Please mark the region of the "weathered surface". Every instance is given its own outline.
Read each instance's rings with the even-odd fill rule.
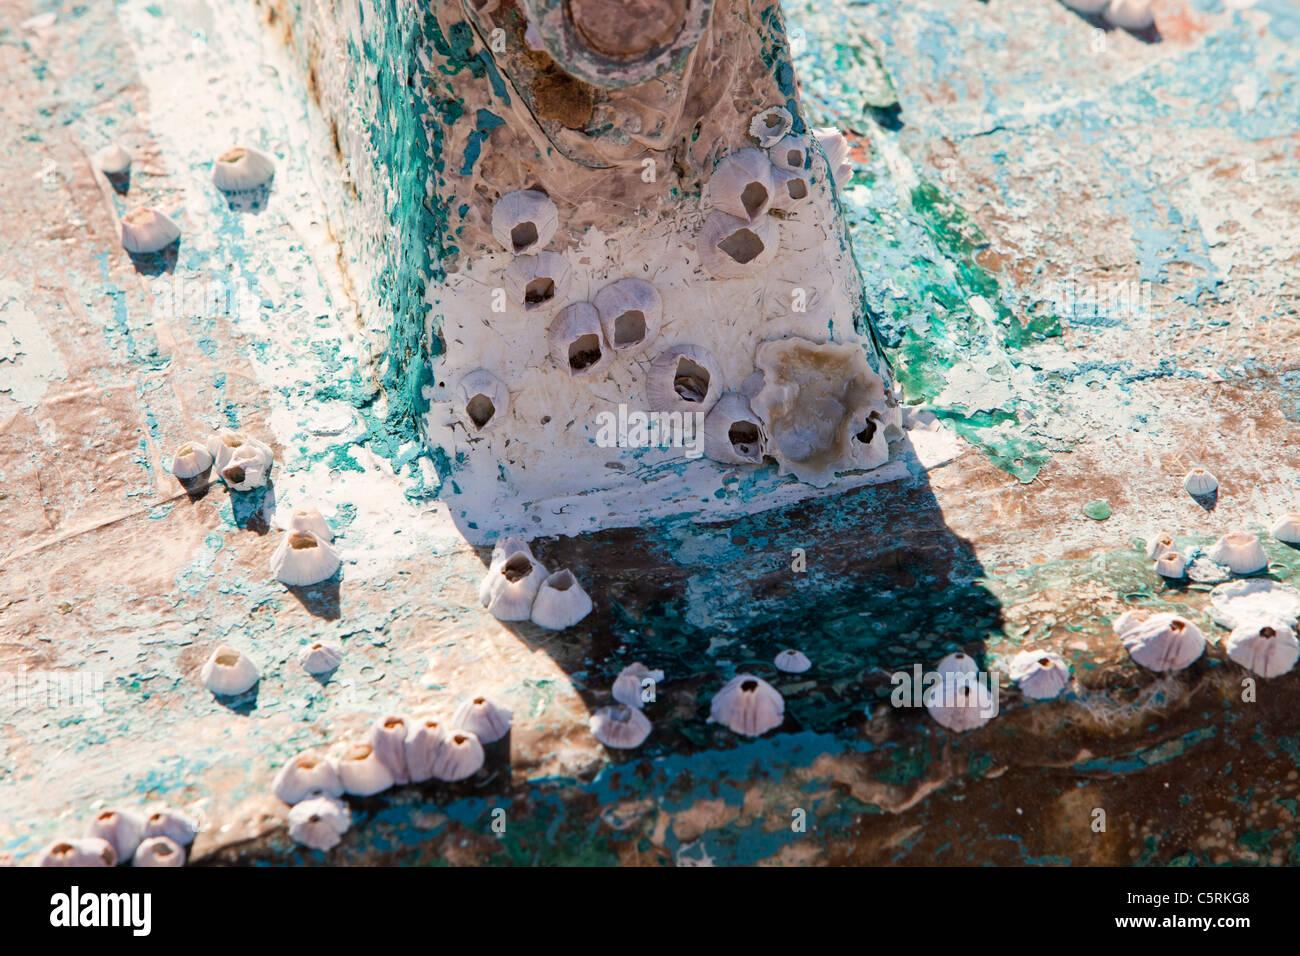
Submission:
[[[89,698],[51,707],[6,697],[0,752],[0,850],[19,856],[82,825],[94,807],[167,800],[204,816],[197,860],[475,862],[1297,862],[1298,674],[1259,684],[1257,702],[1242,702],[1241,672],[1216,645],[1188,671],[1163,681],[1135,668],[1108,629],[1123,606],[1173,606],[1222,639],[1205,614],[1205,588],[1164,586],[1131,542],[1164,529],[1202,543],[1232,526],[1258,530],[1300,498],[1296,195],[1297,21],[1285,3],[1162,5],[1160,45],[1110,33],[1105,53],[1090,55],[1091,27],[1053,2],[786,10],[805,45],[796,57],[808,103],[857,132],[859,172],[842,198],[855,224],[855,249],[910,401],[928,401],[978,449],[928,474],[910,459],[909,479],[717,525],[679,523],[536,543],[547,566],[572,566],[598,602],[593,616],[563,635],[501,625],[481,612],[474,593],[487,554],[468,547],[441,504],[422,495],[425,459],[393,433],[369,375],[354,303],[368,301],[331,233],[346,187],[323,177],[332,139],[275,31],[195,2],[162,14],[138,2],[62,15],[54,27],[18,27],[35,9],[5,7],[0,167],[10,187],[0,197],[0,239],[0,662],[6,676],[76,678]],[[357,825],[331,855],[291,851],[269,785],[277,765],[301,747],[344,740],[381,712],[447,711],[463,695],[485,691],[515,706],[515,730],[478,778],[457,787],[409,788],[357,803]],[[341,530],[342,583],[296,595],[269,580],[268,495],[180,495],[160,464],[181,439],[233,421],[273,439],[276,503],[319,500]],[[1024,646],[1053,648],[1071,662],[1080,685],[1056,703],[1029,703],[1004,686],[1001,715],[960,737],[888,702],[889,674],[961,646],[993,664]],[[111,225],[126,203],[97,185],[85,157],[113,134],[136,152],[132,194],[184,209],[181,259],[169,280],[138,275],[117,248]],[[585,729],[618,669],[636,659],[668,672],[644,749],[610,757]],[[272,208],[257,218],[230,214],[208,184],[210,158],[244,136],[274,147],[279,166]],[[712,693],[743,668],[772,679],[787,697],[787,725],[753,743],[704,722]],[[228,710],[201,689],[196,671],[218,641],[248,649],[264,672],[255,706]],[[1149,308],[1039,306],[1064,279],[1094,293],[1121,279],[1149,282]],[[345,665],[322,687],[295,664],[298,647],[324,634],[344,641]],[[184,283],[229,290],[247,278],[258,308],[184,304]],[[1210,512],[1182,493],[1178,478],[1197,460],[1220,475],[1221,494]],[[898,107],[849,92],[883,88],[868,73],[864,30],[878,34]],[[1270,541],[1270,577],[1298,583],[1300,552]],[[776,678],[769,661],[792,644],[814,660],[810,673]],[[1096,497],[1114,509],[1103,523],[1079,514]],[[219,77],[220,97],[176,76]],[[507,809],[505,839],[489,829],[494,807]],[[792,549],[807,549],[808,572],[791,572]],[[791,831],[792,809],[808,810],[808,832]],[[1107,810],[1107,831],[1091,831],[1094,809]]]

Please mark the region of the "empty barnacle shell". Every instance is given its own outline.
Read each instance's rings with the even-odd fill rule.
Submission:
[[[1111,0],[1102,13],[1103,17],[1108,23],[1125,29],[1138,31],[1147,29],[1154,24],[1154,19],[1150,6],[1150,0]]]
[[[1026,650],[1019,653],[1012,659],[1009,669],[1009,675],[1027,697],[1044,700],[1057,698],[1070,679],[1070,668],[1060,655],[1049,651]]]
[[[337,760],[337,772],[344,791],[348,794],[356,796],[370,796],[388,789],[395,783],[390,772],[369,744],[365,743],[356,743],[347,747]]]
[[[460,399],[459,408],[468,420],[474,432],[486,431],[504,418],[509,408],[509,393],[504,383],[490,372],[480,369],[467,374],[461,381],[458,388]]]
[[[1112,623],[1112,629],[1116,636],[1122,637],[1130,630],[1151,617],[1152,612],[1142,608],[1134,608],[1121,613]]]
[[[760,420],[752,411],[749,400],[742,393],[730,392],[720,396],[717,402],[708,413],[704,423],[704,453],[708,458],[725,463],[760,463],[763,459],[766,437]]]
[[[491,226],[493,234],[503,247],[517,256],[537,251],[549,243],[555,232],[558,224],[558,213],[555,205],[546,194],[538,190],[524,189],[504,194],[493,208]]]
[[[642,350],[656,339],[662,320],[662,298],[654,285],[643,279],[627,277],[606,285],[594,296],[593,303],[597,311],[605,340],[613,351],[631,355]]]
[[[405,744],[407,733],[407,722],[399,716],[389,715],[380,718],[372,725],[368,733],[367,740],[376,756],[389,772],[396,784],[405,784],[411,781],[406,767]]]
[[[715,167],[705,189],[705,198],[713,208],[745,222],[751,222],[767,212],[771,204],[774,189],[772,164],[766,155],[758,149],[748,148],[730,154],[722,158]]]
[[[127,214],[121,219],[121,241],[124,249],[129,253],[139,255],[149,255],[161,252],[180,238],[181,232],[179,226],[164,214],[154,208],[139,208]]]
[[[444,745],[439,751],[433,767],[433,777],[441,781],[452,782],[463,780],[473,775],[483,766],[485,755],[481,742],[472,731],[461,729],[448,732]]]
[[[246,692],[256,685],[260,677],[258,669],[249,657],[241,651],[221,644],[213,652],[201,669],[200,676],[203,683],[214,694],[220,696],[235,696]]]
[[[270,560],[270,569],[277,580],[291,587],[312,585],[331,579],[341,567],[341,556],[332,546],[310,531],[290,531],[283,535]]]
[[[648,368],[644,395],[650,408],[655,411],[688,413],[693,412],[707,413],[717,401],[722,391],[722,379],[719,363],[707,349],[693,345],[678,345],[665,350],[655,357]]]
[[[1184,478],[1184,488],[1191,495],[1197,497],[1209,495],[1216,491],[1218,487],[1218,480],[1213,474],[1201,467],[1197,466],[1191,469]]]
[[[275,169],[274,162],[270,156],[252,147],[235,147],[222,154],[214,163],[212,180],[217,189],[226,194],[240,195],[264,189],[273,181]]]
[[[786,649],[777,654],[774,660],[775,667],[780,671],[787,673],[803,673],[811,668],[811,660],[802,652],[795,649]]]
[[[794,135],[787,135],[769,149],[769,156],[773,166],[780,170],[791,172],[803,171],[807,164],[807,150],[804,140]]]
[[[848,183],[853,174],[853,165],[848,141],[841,131],[833,127],[823,127],[810,130],[825,154],[832,177],[837,187],[842,188]]]
[[[648,736],[652,728],[651,722],[641,710],[621,704],[616,704],[598,709],[590,719],[591,731],[598,741],[607,747],[615,749],[631,749],[640,746]]]
[[[336,796],[319,795],[305,800],[293,806],[287,816],[288,835],[294,842],[310,848],[325,851],[330,850],[339,843],[343,834],[349,829],[351,822],[350,808]]]
[[[1289,544],[1300,544],[1300,513],[1287,513],[1271,526],[1270,533],[1276,540]]]
[[[793,337],[764,342],[757,348],[755,363],[764,374],[762,389],[750,399],[750,406],[763,423],[767,439],[765,454],[776,461],[781,475],[793,474],[797,479],[820,487],[831,484],[837,473],[863,466],[855,441],[872,409],[884,399],[884,381],[868,366],[862,346],[853,342],[819,343]]]
[[[230,459],[220,470],[221,477],[232,490],[245,491],[264,486],[267,482],[274,461],[271,449],[265,443],[249,437],[246,442],[233,450]]]
[[[556,365],[566,370],[571,377],[588,375],[605,367],[613,359],[613,351],[605,346],[599,312],[593,303],[582,301],[566,306],[551,323],[548,332],[548,344],[550,353]]]
[[[176,842],[168,837],[159,835],[146,838],[140,842],[131,859],[132,866],[153,868],[170,867],[183,867],[186,861],[186,851]]]
[[[58,840],[48,845],[38,852],[35,863],[38,867],[112,867],[117,866],[118,858],[111,844],[102,838],[94,837]]]
[[[1169,550],[1157,556],[1152,569],[1163,578],[1178,579],[1184,577],[1186,573],[1186,560],[1177,550]]]
[[[212,467],[214,460],[212,455],[204,444],[196,442],[186,442],[179,446],[173,456],[171,470],[173,476],[179,480],[186,480],[198,477],[206,472]]]
[[[512,712],[510,708],[497,704],[485,696],[478,696],[461,704],[454,713],[451,722],[452,727],[458,730],[467,730],[475,734],[480,741],[485,744],[496,742],[508,734],[511,727]]]
[[[411,781],[417,783],[424,782],[434,777],[437,764],[443,749],[447,746],[448,730],[440,721],[430,716],[416,721],[409,727],[404,746],[407,771]]]
[[[996,705],[986,683],[975,672],[961,670],[943,672],[943,680],[928,686],[923,696],[923,703],[932,719],[949,730],[962,732],[978,728],[989,721],[996,712]]]
[[[773,107],[762,111],[753,117],[749,126],[749,134],[757,140],[762,147],[770,147],[779,142],[788,133],[792,126],[793,120],[789,111],[781,107]]]
[[[750,223],[719,210],[715,210],[706,220],[697,238],[697,251],[703,268],[712,275],[721,278],[739,278],[760,274],[776,256],[779,244],[779,234],[776,222],[772,217],[762,217]]]
[[[134,812],[122,810],[107,809],[97,813],[88,825],[86,836],[104,839],[112,846],[118,860],[123,861],[130,859],[140,842],[143,834],[143,820]]]
[[[544,251],[533,255],[523,255],[516,257],[506,269],[503,280],[511,300],[518,306],[526,311],[550,311],[566,297],[572,276],[571,268],[563,255],[553,252]]]
[[[1205,636],[1195,624],[1173,613],[1158,613],[1129,627],[1121,636],[1122,644],[1136,663],[1152,671],[1174,671],[1184,669],[1200,657],[1206,646]]]
[[[315,642],[305,646],[300,650],[298,658],[299,662],[308,673],[314,675],[328,674],[337,668],[342,662],[343,650],[341,646],[326,642]]]
[[[343,786],[335,766],[329,758],[311,751],[303,751],[293,757],[281,767],[273,781],[272,790],[277,799],[292,806],[313,794],[320,793],[336,796],[343,794]]]
[[[1166,534],[1161,534],[1154,537],[1148,541],[1146,555],[1149,560],[1154,560],[1167,552],[1175,549],[1175,543],[1172,535]]]
[[[286,531],[310,531],[323,541],[328,543],[334,541],[334,532],[319,510],[314,505],[297,508],[292,511],[286,524]]]
[[[1221,536],[1206,552],[1210,559],[1236,574],[1251,574],[1265,569],[1268,564],[1268,557],[1258,537],[1252,533],[1236,531]]]
[[[1273,619],[1257,619],[1237,625],[1231,632],[1226,643],[1227,654],[1230,659],[1256,674],[1268,678],[1279,676],[1292,670],[1300,656],[1300,647],[1293,629],[1281,620]]]
[[[791,171],[774,170],[773,179],[774,190],[771,208],[785,212],[793,209],[809,197],[811,191],[809,178],[806,173],[800,170]]]
[[[131,153],[117,143],[113,143],[97,151],[94,158],[96,166],[108,177],[119,177],[124,176],[129,172],[132,161]]]
[[[613,684],[611,694],[616,701],[627,706],[640,709],[647,702],[654,699],[654,687],[664,680],[663,670],[650,670],[638,661],[622,669]]]
[[[850,454],[856,467],[869,470],[880,466],[888,462],[890,455],[887,435],[888,431],[881,410],[872,408],[867,414],[861,429],[853,434],[850,444]]]
[[[562,569],[551,574],[542,581],[533,603],[531,611],[531,619],[534,624],[547,629],[560,630],[576,624],[589,614],[593,606],[590,598],[570,570]]]
[[[250,439],[244,432],[228,429],[223,429],[207,439],[205,446],[213,458],[214,465],[218,471],[224,468],[232,459],[236,449],[249,443]]]
[[[198,831],[198,826],[187,816],[173,809],[165,807],[159,807],[150,811],[144,820],[143,838],[165,836],[181,846],[187,846],[193,842]]]
[[[479,598],[482,605],[487,608],[491,600],[493,588],[497,581],[497,573],[508,559],[516,553],[522,553],[532,561],[533,556],[528,543],[521,538],[510,536],[502,536],[494,545],[489,564],[489,571],[482,580],[479,587]]]
[[[530,619],[533,602],[547,574],[546,568],[525,552],[515,552],[497,567],[489,570],[487,588],[488,597],[487,610],[500,621],[521,621]]]
[[[781,725],[784,720],[784,700],[777,690],[761,678],[748,674],[739,674],[725,684],[712,700],[710,721],[720,723],[737,733],[748,736],[758,736]]]

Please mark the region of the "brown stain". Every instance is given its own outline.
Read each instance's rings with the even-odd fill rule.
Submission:
[[[591,119],[595,105],[595,94],[589,86],[571,77],[552,65],[539,72],[534,81],[532,89],[535,110],[539,119],[556,121],[568,129],[583,130]]]

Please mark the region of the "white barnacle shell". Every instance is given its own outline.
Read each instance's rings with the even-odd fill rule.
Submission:
[[[448,729],[439,721],[431,716],[416,721],[409,727],[404,745],[407,771],[411,782],[422,783],[434,777],[435,769],[448,740]]]
[[[570,570],[562,569],[551,574],[542,581],[533,603],[531,611],[531,622],[541,627],[553,630],[561,630],[579,622],[589,614],[593,606],[592,601]]]
[[[923,703],[932,719],[949,730],[963,732],[977,728],[988,722],[995,713],[995,705],[989,688],[977,672],[960,669],[943,670],[942,666],[937,670],[942,679],[926,688],[923,698]]]
[[[125,215],[121,221],[121,241],[124,249],[129,253],[140,255],[148,255],[160,252],[179,239],[181,232],[179,226],[162,212],[152,208],[139,208]]]
[[[131,859],[131,864],[136,867],[162,868],[167,867],[184,867],[186,860],[186,852],[177,842],[165,836],[158,835],[146,838],[140,843]]]
[[[639,662],[635,662],[622,670],[614,681],[611,692],[614,699],[620,703],[633,708],[642,708],[646,702],[646,691],[653,691],[654,687],[664,679],[664,671],[649,669]]]
[[[331,579],[341,566],[341,556],[332,546],[310,531],[290,531],[283,535],[270,560],[270,569],[277,580],[289,586],[306,586],[315,584]]]
[[[973,674],[978,673],[978,663],[968,654],[961,650],[951,653],[942,658],[935,667],[936,672],[943,674],[951,673],[960,674]]]
[[[1017,683],[1025,696],[1035,699],[1044,700],[1057,698],[1070,679],[1070,668],[1061,656],[1051,651],[1026,650],[1019,653],[1012,659],[1009,669],[1010,678]]]
[[[345,793],[357,796],[370,796],[389,789],[395,782],[390,772],[369,744],[365,743],[356,743],[347,747],[337,760],[337,769],[339,778]]]
[[[347,805],[336,796],[320,795],[305,800],[293,806],[287,815],[288,835],[295,843],[319,850],[326,851],[336,846],[351,825],[351,814]]]
[[[594,303],[583,301],[567,305],[552,322],[548,330],[548,345],[551,356],[557,367],[565,369],[571,377],[590,375],[608,365],[613,359],[613,350],[605,345],[599,313]]]
[[[1300,591],[1290,585],[1261,578],[1238,580],[1216,586],[1210,593],[1210,615],[1219,624],[1228,628],[1235,628],[1238,624],[1254,619],[1276,619],[1295,623],[1300,616]]]
[[[376,756],[389,772],[396,784],[405,784],[410,782],[405,755],[405,742],[408,734],[407,723],[403,717],[392,715],[388,715],[378,719],[370,728],[366,740],[373,750]]]
[[[1082,13],[1095,14],[1100,13],[1108,4],[1111,0],[1062,0],[1065,6],[1071,9]]]
[[[323,541],[331,542],[335,539],[333,530],[316,506],[305,506],[293,510],[290,515],[286,524],[286,531],[310,531]]]
[[[807,174],[801,170],[773,170],[773,196],[771,204],[772,209],[788,212],[807,200],[811,192],[810,181]]]
[[[1202,467],[1198,466],[1191,469],[1186,475],[1183,482],[1185,490],[1192,496],[1201,496],[1210,495],[1218,489],[1218,479],[1211,473]]]
[[[644,279],[627,277],[606,285],[595,296],[593,300],[606,341],[615,352],[631,355],[643,350],[656,339],[662,322],[662,297],[654,285]]]
[[[768,439],[764,453],[777,461],[780,475],[792,474],[805,483],[821,486],[832,484],[837,473],[860,467],[863,460],[854,444],[871,409],[884,398],[884,381],[868,367],[862,346],[854,342],[818,344],[798,337],[763,342],[757,349],[755,364],[763,374],[763,386],[750,400],[751,407],[763,422]]]
[[[218,471],[222,469],[232,460],[235,450],[242,446],[247,445],[251,440],[245,433],[229,429],[223,429],[207,439],[205,444],[208,451],[211,455],[215,466]]]
[[[707,413],[717,401],[722,392],[722,377],[719,363],[709,350],[693,345],[677,345],[662,351],[649,365],[645,386],[645,397],[650,408],[655,411],[693,413]]]
[[[753,413],[749,400],[742,393],[730,392],[720,396],[717,402],[708,413],[704,423],[704,453],[708,458],[725,463],[762,463],[766,441],[766,435],[759,417]]]
[[[293,757],[282,766],[273,781],[272,790],[277,799],[292,806],[313,794],[321,793],[339,797],[343,792],[343,786],[333,762],[327,757],[311,751],[303,751]]]
[[[1268,557],[1258,537],[1252,533],[1237,531],[1222,535],[1207,551],[1207,555],[1212,561],[1225,567],[1234,574],[1251,574],[1265,569],[1268,564]]]
[[[1287,544],[1300,544],[1300,513],[1287,513],[1271,526],[1270,533],[1275,539]]]
[[[143,821],[136,813],[124,810],[106,809],[96,814],[87,827],[86,836],[104,839],[112,846],[118,860],[123,861],[130,859],[140,842],[143,832]]]
[[[514,553],[522,553],[532,561],[533,556],[528,543],[521,538],[510,536],[502,536],[494,545],[489,564],[489,571],[481,581],[479,589],[479,598],[482,605],[487,608],[491,600],[493,587],[497,582],[497,575],[492,572],[500,572],[501,567]]]
[[[1175,671],[1184,669],[1200,657],[1206,646],[1205,636],[1194,623],[1173,613],[1155,614],[1127,629],[1121,637],[1124,647],[1136,663],[1152,671]]]
[[[1230,659],[1256,674],[1268,678],[1279,676],[1292,670],[1300,656],[1300,647],[1293,629],[1281,620],[1273,619],[1257,619],[1237,625],[1231,632],[1226,643],[1227,654]]]
[[[749,134],[758,141],[761,147],[770,147],[779,142],[789,131],[793,124],[793,119],[789,111],[782,107],[774,107],[761,111],[753,117],[749,126]]]
[[[777,654],[774,660],[775,667],[780,671],[787,673],[803,673],[810,669],[812,665],[810,659],[801,651],[794,649],[786,649]]]
[[[255,685],[260,678],[258,669],[251,659],[243,652],[225,645],[220,645],[213,652],[201,669],[200,676],[203,683],[213,694],[220,696],[234,696],[245,693]]]
[[[821,127],[810,130],[825,154],[834,182],[838,188],[843,188],[853,176],[853,166],[848,142],[841,131],[833,127]]]
[[[1144,30],[1154,25],[1154,18],[1150,6],[1150,0],[1111,0],[1103,12],[1104,19],[1110,24],[1129,30]]]
[[[758,149],[748,148],[730,154],[722,158],[715,167],[705,189],[705,198],[713,208],[745,222],[751,222],[766,213],[770,207],[774,189],[772,164],[766,155]]]
[[[1115,635],[1122,638],[1127,632],[1151,617],[1152,612],[1142,608],[1134,608],[1121,613],[1112,623],[1112,630]]]
[[[483,743],[493,743],[503,738],[509,733],[511,726],[512,712],[510,708],[498,704],[484,696],[477,696],[461,704],[454,713],[451,722],[454,729],[471,731]]]
[[[612,749],[632,749],[641,745],[648,736],[652,728],[651,722],[641,710],[621,704],[616,704],[597,710],[590,719],[590,726],[593,734],[600,743]]]
[[[1172,579],[1180,579],[1186,575],[1186,559],[1177,551],[1171,550],[1158,555],[1154,561],[1153,570],[1162,577]]]
[[[266,154],[252,147],[234,147],[218,157],[214,163],[212,180],[217,189],[226,194],[242,194],[267,187],[273,181],[275,169],[273,160]]]
[[[43,848],[37,855],[35,865],[39,867],[113,867],[117,865],[118,858],[111,844],[102,838],[94,837],[76,839],[58,840]]]
[[[769,149],[769,156],[773,166],[780,170],[791,172],[800,172],[804,170],[807,164],[807,148],[803,139],[794,135],[787,135]]]
[[[515,258],[505,271],[504,281],[507,292],[515,305],[526,311],[550,311],[566,297],[571,281],[572,271],[565,257],[559,253],[545,251],[532,255],[522,255]]]
[[[188,846],[193,842],[198,831],[198,827],[190,818],[176,810],[165,807],[158,807],[151,810],[145,819],[143,834],[145,838],[164,836],[181,846]]]
[[[95,164],[106,176],[113,177],[123,176],[130,171],[132,160],[131,154],[118,143],[113,143],[95,152]]]
[[[776,221],[771,217],[760,217],[751,223],[716,209],[707,218],[697,238],[697,250],[702,267],[713,276],[721,278],[741,278],[759,274],[769,266],[777,254],[780,238]]]
[[[489,569],[486,590],[488,597],[487,610],[500,621],[522,621],[530,619],[533,602],[543,582],[548,575],[544,566],[529,554],[520,551],[514,553],[498,566]]]
[[[879,408],[870,409],[862,423],[862,428],[854,433],[850,443],[850,453],[855,467],[867,470],[881,466],[889,461],[890,453],[888,441],[888,431],[884,415]]]
[[[538,190],[524,189],[510,192],[502,196],[493,207],[491,226],[493,234],[505,249],[517,255],[522,255],[535,252],[548,244],[555,232],[558,224],[558,212],[555,205],[546,194]]]
[[[233,450],[230,459],[220,470],[221,477],[232,490],[245,491],[264,486],[267,482],[274,461],[271,449],[265,443],[249,437],[244,443]]]
[[[480,369],[467,374],[459,384],[459,410],[464,413],[474,432],[485,432],[504,418],[509,408],[509,393],[504,383],[490,372]]]
[[[343,657],[343,650],[341,646],[326,642],[314,642],[300,649],[298,657],[299,663],[309,674],[318,675],[330,673],[340,665]]]
[[[1175,549],[1175,543],[1172,535],[1166,533],[1155,536],[1148,541],[1147,546],[1146,557],[1150,560],[1155,560],[1161,555],[1167,552]]]
[[[212,467],[214,459],[205,444],[191,441],[181,444],[177,449],[172,458],[171,469],[173,476],[180,480],[186,480],[194,478],[206,472]]]
[[[452,782],[463,780],[475,774],[483,765],[485,757],[483,747],[477,736],[471,730],[459,729],[448,732],[444,745],[438,753],[433,769],[433,777],[441,781]]]
[[[765,681],[751,674],[740,674],[728,681],[712,699],[710,721],[723,724],[736,733],[748,736],[758,736],[781,725],[784,720],[784,701],[780,693]]]

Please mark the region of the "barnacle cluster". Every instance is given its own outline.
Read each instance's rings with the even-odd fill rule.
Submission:
[[[103,809],[88,822],[85,837],[55,840],[36,853],[35,865],[43,867],[110,867],[129,863],[141,867],[182,867],[186,860],[186,849],[194,840],[199,828],[188,816],[170,808],[156,807],[143,814],[127,809]]]
[[[489,612],[502,621],[531,621],[538,626],[553,630],[561,630],[579,622],[593,609],[592,601],[571,571],[564,569],[551,573],[534,557],[528,543],[518,538],[506,537],[499,540],[494,548],[487,573],[480,584],[479,599]]]

